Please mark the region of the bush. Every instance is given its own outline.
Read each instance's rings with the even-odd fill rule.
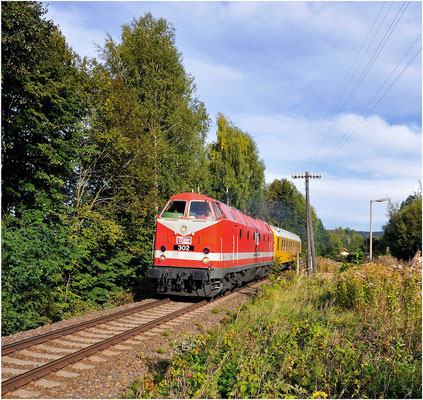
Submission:
[[[339,271],[340,267],[340,263],[328,258],[318,257],[316,258],[317,264],[317,269],[319,272],[332,273]]]
[[[242,306],[241,311],[228,322],[218,327],[207,337],[189,337],[179,344],[164,378],[156,383],[150,396],[172,398],[380,398],[421,398],[421,362],[419,354],[421,339],[421,305],[420,294],[421,272],[414,270],[383,271],[382,267],[372,266],[370,270],[354,268],[342,274],[306,277],[289,273],[286,277],[263,288],[263,293]],[[366,317],[367,312],[373,315],[380,309],[382,299],[386,302],[383,319]],[[388,289],[389,278],[394,283],[389,291],[381,297],[381,288]],[[352,296],[353,300],[346,303],[346,298]],[[365,290],[366,284],[372,288]]]

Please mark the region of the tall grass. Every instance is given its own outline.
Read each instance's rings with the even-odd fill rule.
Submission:
[[[183,346],[179,346],[165,375],[155,374],[154,369],[142,381],[149,384],[139,384],[138,397],[202,398],[421,398],[421,271],[405,268],[401,270],[372,265],[350,269],[342,273],[314,275],[310,279],[301,275],[290,274],[266,287],[261,295],[245,304],[227,323],[220,326],[208,336],[186,337]]]

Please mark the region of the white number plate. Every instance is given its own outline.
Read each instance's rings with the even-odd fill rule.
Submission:
[[[174,245],[174,250],[183,251],[194,251],[194,246],[190,245]]]
[[[186,237],[177,236],[177,244],[191,244],[192,242],[192,238],[188,236]]]

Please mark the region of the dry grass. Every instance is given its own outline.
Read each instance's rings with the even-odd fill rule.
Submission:
[[[152,388],[143,392],[142,397],[177,398],[406,398],[421,398],[421,271],[407,267],[388,266],[373,263],[349,268],[344,272],[314,274],[310,278],[290,272],[263,289],[263,293],[242,307],[240,311],[208,336],[189,337],[174,355],[171,365],[163,378],[155,379]],[[320,266],[327,271],[339,271],[338,263],[320,259]]]

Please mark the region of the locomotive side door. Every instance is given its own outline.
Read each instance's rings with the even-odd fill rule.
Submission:
[[[239,261],[239,240],[240,230],[239,225],[235,225],[234,234],[234,238],[233,242],[234,246],[234,257],[233,259],[234,263]]]
[[[258,253],[259,249],[260,234],[256,231],[254,235],[255,246],[254,259],[254,263],[257,264]]]

